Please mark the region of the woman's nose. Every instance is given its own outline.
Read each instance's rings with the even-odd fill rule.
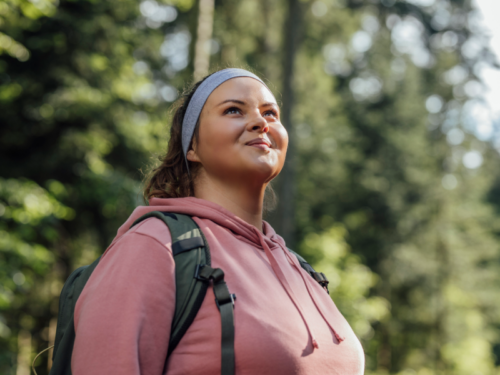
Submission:
[[[265,133],[269,132],[269,125],[265,118],[261,115],[259,114],[252,118],[247,127],[249,131],[256,131]]]

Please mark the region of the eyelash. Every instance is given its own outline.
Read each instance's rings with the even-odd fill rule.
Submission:
[[[229,112],[233,111],[237,111],[241,113],[241,110],[239,108],[235,107],[231,107],[227,109],[224,112],[224,114],[229,114]]]
[[[236,111],[240,113],[241,113],[241,110],[239,108],[235,107],[230,107],[224,111],[224,114],[230,114],[231,111]],[[273,110],[269,110],[265,112],[264,111],[264,115],[268,114],[272,114],[272,116],[277,117],[277,111]]]
[[[268,110],[270,111],[267,111],[263,114],[269,114],[269,113],[273,115],[275,117],[277,117],[278,116],[277,111],[273,110]]]

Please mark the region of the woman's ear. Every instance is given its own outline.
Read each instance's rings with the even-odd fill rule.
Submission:
[[[186,156],[187,160],[189,161],[196,162],[200,162],[200,160],[198,156],[194,150],[192,149],[190,150],[189,150]]]
[[[186,157],[188,161],[195,162],[201,162],[197,153],[196,152],[196,143],[194,139],[192,143],[192,148],[187,152]]]

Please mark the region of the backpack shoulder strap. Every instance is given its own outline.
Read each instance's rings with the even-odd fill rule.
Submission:
[[[288,248],[287,248],[291,253],[295,255],[299,262],[302,268],[316,281],[324,288],[326,289],[327,293],[329,293],[328,286],[329,282],[326,276],[321,272],[316,272],[314,269],[304,258],[294,251]]]
[[[174,350],[193,321],[204,299],[209,284],[194,277],[199,267],[203,265],[211,265],[210,250],[207,242],[202,232],[192,218],[186,215],[172,213],[153,211],[141,217],[135,221],[132,227],[145,220],[152,217],[159,219],[165,223],[169,229],[172,239],[172,249],[175,263],[176,297],[175,311],[172,326],[169,346],[168,355]]]
[[[212,269],[208,243],[203,233],[190,216],[156,211],[147,214],[138,219],[132,226],[148,218],[154,217],[163,221],[169,228],[172,239],[172,249],[175,263],[176,283],[176,305],[167,357],[171,354],[193,321],[203,301],[210,282],[213,286],[215,300],[221,316],[221,375],[234,375],[235,368],[234,349],[234,304],[236,296],[230,293],[224,279],[224,273],[220,268]]]

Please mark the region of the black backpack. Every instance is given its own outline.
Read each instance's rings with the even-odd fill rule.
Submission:
[[[221,340],[221,375],[234,375],[234,321],[233,310],[236,296],[230,293],[224,279],[224,272],[220,269],[211,269],[211,260],[209,247],[204,235],[196,223],[189,216],[172,213],[154,211],[142,216],[133,223],[131,228],[146,219],[153,217],[160,219],[166,224],[170,231],[172,239],[172,248],[175,264],[176,294],[176,302],[167,357],[172,353],[193,321],[203,301],[210,282],[212,283],[217,305],[221,315],[221,327],[222,331]],[[71,360],[75,337],[74,322],[74,311],[76,303],[86,283],[99,262],[100,257],[91,264],[78,268],[69,277],[65,283],[60,296],[58,318],[53,355],[53,364],[49,375],[71,375]],[[316,272],[301,256],[289,249],[298,259],[302,267],[321,285],[327,290],[328,281],[324,274]]]

